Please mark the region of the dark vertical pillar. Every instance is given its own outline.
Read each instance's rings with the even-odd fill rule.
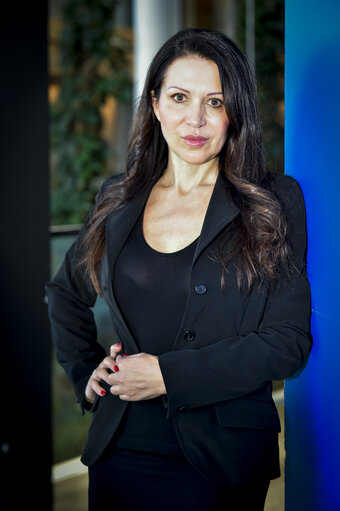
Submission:
[[[0,270],[1,278],[0,295],[1,353],[0,380],[1,402],[0,439],[0,510],[29,509],[48,511],[51,507],[51,484],[50,479],[51,461],[50,342],[49,329],[44,301],[44,285],[49,276],[48,201],[48,134],[47,67],[47,1],[36,0],[32,2],[4,2],[1,7],[0,24],[0,161],[1,171],[0,194],[0,221],[1,229]]]
[[[333,0],[286,0],[286,80],[285,105],[286,173],[293,175],[299,180],[305,196],[307,213],[309,246],[308,269],[312,292],[312,329],[314,344],[307,368],[298,378],[287,381],[285,386],[286,460],[286,511],[340,511],[340,402],[339,393],[340,343],[339,287],[340,277],[340,238],[339,234],[340,204],[339,196],[340,184],[340,131],[339,127],[340,111],[340,69],[339,65],[340,39],[339,23],[340,15],[340,2]]]

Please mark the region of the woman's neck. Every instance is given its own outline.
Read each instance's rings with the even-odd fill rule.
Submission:
[[[203,164],[191,164],[184,161],[174,155],[169,155],[168,165],[159,183],[163,186],[175,188],[178,193],[185,194],[189,192],[198,186],[214,185],[218,176],[219,166],[217,157]]]

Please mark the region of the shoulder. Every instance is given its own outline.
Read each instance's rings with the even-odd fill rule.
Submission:
[[[107,188],[113,185],[117,184],[121,182],[126,178],[126,174],[124,173],[117,173],[119,174],[115,174],[106,179],[101,185],[98,193],[100,194],[101,193]]]
[[[297,204],[303,202],[303,197],[301,189],[299,184],[297,180],[289,175],[277,174],[271,172],[267,172],[264,183],[266,187],[270,189],[286,207],[293,206]]]
[[[271,190],[279,201],[281,205],[288,224],[294,224],[298,223],[304,225],[306,221],[305,204],[303,195],[298,181],[289,175],[281,175],[268,172],[265,178],[265,187]]]
[[[124,173],[120,173],[112,175],[108,178],[102,183],[96,196],[96,203],[101,198],[104,192],[108,189],[110,189],[119,183],[120,183],[126,178],[126,174]]]
[[[266,181],[268,186],[278,199],[281,204],[287,224],[287,237],[292,249],[292,253],[294,261],[297,267],[301,269],[305,264],[307,235],[306,224],[306,217],[304,200],[301,189],[298,182],[292,177],[287,175],[277,175],[269,172]]]

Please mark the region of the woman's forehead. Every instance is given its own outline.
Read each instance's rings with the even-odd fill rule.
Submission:
[[[165,74],[163,82],[163,87],[167,89],[177,87],[187,89],[190,93],[190,88],[211,88],[210,92],[221,92],[221,82],[218,68],[215,62],[195,56],[180,57],[170,64]]]

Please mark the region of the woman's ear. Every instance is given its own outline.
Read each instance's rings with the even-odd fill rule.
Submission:
[[[157,119],[159,120],[158,100],[154,93],[154,90],[151,91],[151,96],[153,111]]]

